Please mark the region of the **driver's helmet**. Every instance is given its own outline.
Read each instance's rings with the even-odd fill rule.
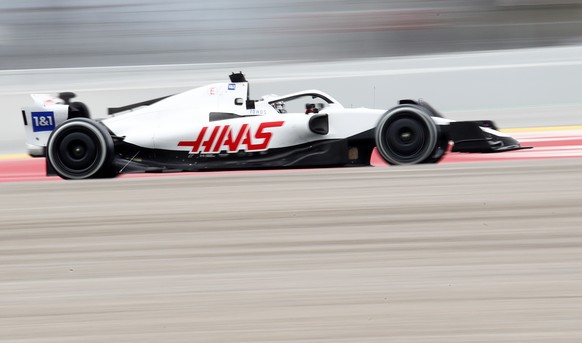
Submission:
[[[319,106],[316,105],[318,104],[311,103],[307,103],[305,107],[306,107],[306,111],[305,112],[306,114],[315,113],[319,113]]]
[[[285,108],[285,104],[282,100],[277,102],[271,103],[271,105],[277,112],[282,113],[287,113],[287,112]],[[269,102],[273,99],[279,98],[279,96],[275,94],[267,94],[269,95],[264,95],[261,99],[261,101],[265,101]]]
[[[276,112],[283,113],[287,113],[286,109],[285,108],[285,103],[283,102],[284,101],[274,102],[273,107],[278,111]]]

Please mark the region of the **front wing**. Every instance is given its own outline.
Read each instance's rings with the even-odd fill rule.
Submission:
[[[518,141],[514,138],[497,130],[492,121],[458,121],[449,123],[446,128],[449,138],[453,143],[452,152],[483,153],[504,152],[506,151],[524,149],[529,149],[532,147],[522,147]]]

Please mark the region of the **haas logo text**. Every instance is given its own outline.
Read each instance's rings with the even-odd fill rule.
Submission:
[[[216,126],[212,128],[207,127],[203,127],[194,141],[180,141],[177,146],[186,147],[191,147],[191,154],[203,153],[237,152],[241,150],[250,151],[261,151],[267,149],[271,140],[273,134],[270,129],[283,126],[284,121],[277,121],[273,122],[262,122],[255,131],[249,124],[243,124],[239,130],[228,125],[220,126]]]

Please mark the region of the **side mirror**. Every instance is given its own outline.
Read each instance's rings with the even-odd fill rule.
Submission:
[[[234,104],[238,106],[244,105],[243,104],[244,102],[242,98],[237,98],[234,100]]]

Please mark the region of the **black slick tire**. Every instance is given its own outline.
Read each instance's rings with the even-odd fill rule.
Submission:
[[[441,159],[445,152],[446,146],[442,148],[443,143],[449,143],[443,139],[439,126],[435,123],[430,114],[423,108],[419,106],[409,105],[401,105],[386,112],[379,121],[375,131],[375,140],[378,151],[384,160],[391,165],[410,165],[422,163],[434,163]]]
[[[107,177],[111,177],[115,175],[112,171],[112,163],[114,155],[114,147],[112,138],[106,128],[101,124],[93,120],[85,118],[77,118],[66,121],[55,129],[51,134],[48,141],[46,159],[56,174],[65,179],[85,179]]]

